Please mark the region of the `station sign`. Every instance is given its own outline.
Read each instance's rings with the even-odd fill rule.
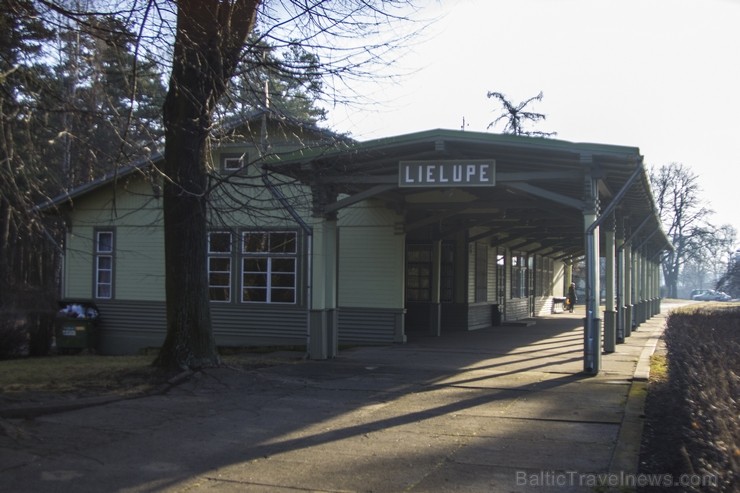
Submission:
[[[412,161],[399,161],[399,187],[435,188],[440,187],[488,187],[495,186],[495,160],[416,160]]]

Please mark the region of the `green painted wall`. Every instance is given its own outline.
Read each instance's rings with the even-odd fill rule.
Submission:
[[[376,201],[365,201],[341,211],[338,221],[339,227],[339,259],[338,302],[341,307],[403,308],[404,302],[404,263],[405,237],[399,226],[403,219]]]
[[[162,222],[161,199],[156,198],[149,177],[134,175],[119,182],[114,194],[112,185],[106,186],[75,200],[68,213],[72,227],[67,236],[64,284],[64,298],[93,299],[94,228],[113,228],[115,237],[114,282],[114,299],[123,300],[164,301],[164,240]],[[223,183],[222,189],[214,193],[212,199],[221,211],[210,216],[213,228],[225,227],[240,228],[258,227],[299,229],[298,224],[266,188],[257,166],[249,166]],[[299,185],[280,177],[271,179],[293,207],[297,209],[306,222],[311,223],[309,208],[311,195],[308,187]],[[226,151],[230,154],[243,152],[243,148],[231,148]],[[213,163],[220,163],[220,157],[216,155]]]
[[[214,206],[210,219],[214,227],[224,226],[239,227],[263,227],[274,228],[283,227],[295,229],[299,226],[284,207],[274,197],[265,185],[259,165],[253,163],[234,173],[221,173],[222,181],[212,195],[211,200]],[[291,207],[295,209],[306,223],[311,224],[311,201],[312,197],[310,187],[303,185],[283,176],[271,175],[268,180],[285,198]],[[234,156],[246,152],[255,153],[253,149],[242,147],[230,147],[222,151],[224,155]],[[220,166],[221,158],[217,155],[214,159],[214,166]]]
[[[111,228],[114,233],[114,295],[116,299],[145,300],[164,300],[163,238],[161,226],[161,200],[155,198],[151,184],[145,177],[135,176],[120,182],[114,194],[112,186],[107,186],[75,200],[68,214],[72,226],[66,237],[66,257],[64,283],[64,297],[90,299],[94,297],[93,287],[94,239],[96,228]]]

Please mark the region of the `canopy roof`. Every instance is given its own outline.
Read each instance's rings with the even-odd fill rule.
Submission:
[[[671,248],[670,243],[662,230],[639,148],[586,143],[575,143],[553,139],[438,129],[334,147],[310,149],[271,158],[265,163],[269,169],[289,174],[330,192],[326,196],[338,198],[321,203],[318,213],[331,214],[342,208],[368,198],[380,199],[405,216],[405,231],[409,234],[441,239],[448,238],[462,230],[470,231],[471,239],[491,238],[494,243],[530,252],[547,254],[556,258],[579,257],[584,253],[584,211],[594,208],[594,201],[589,199],[593,179],[598,189],[600,211],[613,208],[615,221],[603,221],[606,226],[624,222],[624,235],[636,245],[644,245],[654,252]],[[495,187],[447,187],[407,188],[399,184],[399,162],[404,161],[444,162],[451,160],[461,162],[475,160],[495,160]]]

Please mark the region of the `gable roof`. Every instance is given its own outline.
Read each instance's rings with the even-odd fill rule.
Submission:
[[[110,184],[117,182],[137,173],[148,174],[156,164],[164,160],[163,151],[156,150],[149,155],[139,158],[100,177],[66,191],[35,206],[35,210],[44,211],[72,202],[76,199]],[[245,127],[249,128],[250,123],[260,121],[265,117],[294,129],[299,128],[305,132],[328,142],[351,142],[348,137],[300,120],[284,115],[278,115],[267,110],[261,110],[235,117],[223,122],[213,130],[212,135],[217,138],[224,138]]]

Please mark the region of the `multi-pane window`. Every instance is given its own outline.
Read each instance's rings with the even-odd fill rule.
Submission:
[[[536,264],[536,268],[534,273],[536,289],[536,296],[544,297],[545,296],[552,296],[552,291],[553,263],[552,259],[545,257],[537,257]]]
[[[208,235],[208,268],[209,296],[211,301],[222,302],[231,302],[232,250],[232,234],[229,232],[210,232]]]
[[[296,303],[297,294],[297,233],[288,231],[250,231],[242,233],[241,252],[241,301],[249,303]]]
[[[102,299],[112,299],[113,293],[114,236],[112,231],[95,231],[95,254],[94,259],[95,265],[94,280],[95,298]]]
[[[511,298],[519,298],[524,295],[523,290],[524,261],[524,257],[519,254],[512,254],[511,259]]]
[[[526,261],[526,269],[524,279],[525,284],[524,287],[525,297],[534,296],[534,275],[535,269],[534,256],[527,256]]]
[[[511,270],[511,298],[520,298],[529,296],[532,280],[530,275],[533,270],[533,259],[522,253],[513,253],[511,259],[512,259]]]
[[[503,305],[506,294],[506,255],[498,253],[496,259],[497,293],[499,304]]]
[[[544,259],[545,264],[545,268],[542,273],[541,278],[543,278],[543,289],[542,294],[546,296],[550,296],[553,294],[552,289],[552,284],[554,267],[554,263],[551,258]]]
[[[406,264],[406,297],[407,301],[415,301],[426,302],[431,301],[432,277],[432,250],[431,245],[407,245],[406,254],[407,259]]]
[[[433,277],[433,246],[429,244],[409,244],[406,248],[406,301],[428,302],[432,301]],[[443,243],[441,247],[440,280],[440,301],[445,303],[454,302],[454,273],[455,249],[453,243]]]

